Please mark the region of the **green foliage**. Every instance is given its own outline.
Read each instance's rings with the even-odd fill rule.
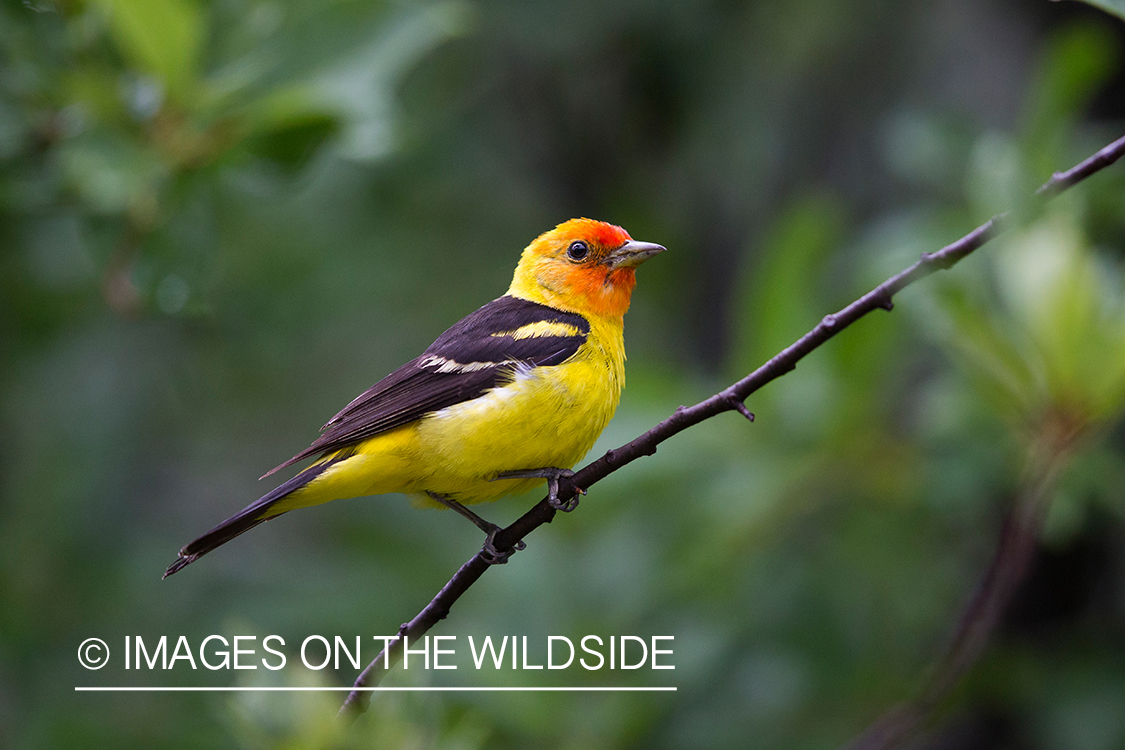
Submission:
[[[511,563],[489,572],[434,633],[445,635],[675,635],[675,672],[565,673],[556,685],[677,685],[676,694],[384,694],[350,731],[333,721],[340,693],[73,694],[73,685],[350,685],[354,668],[241,672],[124,670],[119,660],[124,636],[281,634],[291,646],[312,633],[371,638],[413,616],[481,542],[459,517],[413,509],[399,496],[336,502],[268,523],[166,582],[158,578],[181,544],[274,485],[254,478],[304,446],[347,400],[422,349],[451,322],[504,291],[520,249],[537,233],[575,214],[607,219],[670,250],[643,268],[627,323],[628,389],[595,453],[631,439],[676,408],[710,395],[897,270],[1025,199],[1038,184],[1122,133],[1123,24],[1072,3],[959,3],[810,0],[792,3],[387,2],[383,0],[44,0],[0,5],[0,619],[0,747],[589,748],[838,747],[916,687],[985,569],[1033,443],[1049,429],[1079,433],[1049,513],[1032,580],[1002,624],[985,659],[933,718],[931,747],[1125,747],[1123,628],[1125,337],[1121,269],[1125,256],[1125,171],[1118,165],[1091,179],[955,268],[903,291],[893,312],[869,315],[750,400],[755,423],[727,414],[688,431],[594,488],[577,511],[538,531]],[[546,685],[556,674],[470,669],[438,673],[395,670],[389,685]],[[97,673],[76,666],[76,645],[89,636],[106,638],[117,661]],[[536,498],[524,496],[479,509],[491,520],[508,521]]]
[[[809,322],[817,320],[818,312],[813,294],[792,294],[810,277],[814,278],[829,258],[833,248],[838,246],[844,230],[841,208],[831,196],[822,195],[804,198],[782,212],[763,240],[762,260],[746,273],[749,281],[740,292],[740,304],[744,306],[737,317],[740,324],[738,351],[742,356],[734,371],[739,374],[748,372],[792,342],[810,327]]]
[[[990,256],[998,294],[986,303],[979,288],[974,296],[964,287],[950,287],[943,305],[953,324],[948,331],[948,342],[971,362],[972,374],[982,384],[987,402],[1027,429],[1037,427],[1047,418],[1060,419],[1079,432],[1116,423],[1125,413],[1125,310],[1120,272],[1094,253],[1088,245],[1077,222],[1074,207],[1065,203],[1053,205],[1046,217],[998,241]]]
[[[1053,171],[1052,164],[1066,157],[1065,145],[1068,132],[1072,132],[1076,121],[1084,110],[1120,68],[1122,51],[1112,31],[1103,25],[1083,24],[1066,28],[1047,43],[1036,71],[1036,82],[1032,88],[1024,127],[1022,159],[1034,176]],[[1029,177],[1022,186],[1025,196],[1029,193],[1034,177]]]
[[[386,694],[373,704],[368,719],[351,727],[336,718],[342,694],[334,692],[305,693],[296,703],[291,694],[242,692],[232,697],[223,709],[223,717],[242,748],[300,750],[359,750],[372,747],[407,748],[439,747],[460,750],[478,750],[487,747],[489,728],[475,712],[444,706],[440,700],[421,694]],[[328,687],[325,680],[303,674],[281,673],[283,680],[271,680],[269,686],[320,688]],[[242,686],[264,686],[246,680]]]
[[[138,71],[154,76],[171,98],[189,107],[196,94],[203,42],[209,30],[204,25],[206,20],[198,3],[194,0],[95,0],[95,6],[102,8],[109,17],[112,34],[130,67]]]

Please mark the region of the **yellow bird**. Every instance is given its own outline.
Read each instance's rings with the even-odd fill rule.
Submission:
[[[504,559],[491,544],[497,529],[464,506],[527,490],[546,479],[552,504],[558,507],[557,483],[588,452],[615,412],[624,382],[623,318],[635,285],[635,266],[665,250],[661,245],[635,241],[619,226],[583,218],[570,220],[539,236],[523,251],[507,294],[476,310],[443,333],[429,348],[361,394],[327,423],[313,444],[267,474],[314,455],[314,464],[181,549],[165,577],[258,524],[292,510],[343,498],[398,492],[414,496],[421,504],[453,508],[488,533],[485,550],[495,563]]]

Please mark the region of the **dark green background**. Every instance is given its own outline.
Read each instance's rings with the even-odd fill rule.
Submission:
[[[393,694],[380,698],[350,732],[333,721],[340,694],[77,694],[75,685],[350,685],[356,669],[305,671],[294,654],[305,635],[382,636],[416,613],[481,542],[478,533],[452,514],[414,510],[402,496],[342,501],[266,524],[165,582],[159,576],[180,546],[274,485],[255,477],[305,446],[330,415],[462,316],[505,290],[520,250],[537,234],[574,215],[605,219],[670,250],[642,268],[627,326],[628,388],[595,456],[748,372],[820,320],[918,256],[952,241],[1125,129],[1125,21],[1080,3],[1015,0],[719,2],[372,2],[353,0],[10,0],[0,11],[0,747],[829,748],[842,744],[919,685],[990,559],[1004,514],[1023,491],[1028,448],[1060,414],[1083,433],[1056,486],[1030,576],[979,665],[936,713],[919,747],[1108,750],[1125,746],[1125,333],[1121,272],[1125,243],[1125,171],[1115,166],[956,269],[903,292],[893,313],[866,318],[749,401],[756,423],[727,414],[693,428],[595,487],[577,511],[536,532],[509,565],[490,571],[434,634],[472,636],[675,635],[675,672],[564,672],[396,670],[387,685],[677,685],[676,694]],[[285,671],[123,670],[123,638],[284,636],[291,661]],[[75,661],[79,642],[104,637],[113,652],[109,667],[89,673]],[[491,520],[509,521],[538,498],[529,495],[482,508]]]

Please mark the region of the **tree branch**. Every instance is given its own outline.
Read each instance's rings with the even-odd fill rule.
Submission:
[[[860,318],[877,309],[890,311],[893,307],[892,297],[907,286],[939,270],[948,269],[1002,231],[1008,215],[1002,214],[994,217],[957,241],[935,252],[923,254],[921,259],[834,314],[826,315],[813,329],[744,378],[709,398],[690,407],[678,407],[672,415],[627,444],[609,451],[577,472],[572,478],[560,480],[558,500],[564,502],[576,496],[576,488],[587,488],[640,457],[654,454],[659,444],[686,429],[723,412],[734,410],[752,419],[744,404],[745,399],[765,385],[794,369],[801,359]],[[490,567],[479,552],[466,562],[419,614],[401,626],[397,637],[361,673],[340,710],[340,716],[352,721],[366,709],[371,694],[363,688],[376,685],[393,664],[401,658],[404,637],[416,640],[447,615],[451,607]],[[1046,201],[1125,156],[1125,139],[1124,135],[1069,171],[1054,174],[1035,194],[1040,201]],[[501,551],[514,549],[515,544],[543,524],[551,522],[556,512],[545,498],[495,536],[494,546]]]
[[[936,710],[947,698],[984,652],[988,642],[1029,568],[1057,480],[1067,465],[1078,434],[1059,423],[1048,421],[1041,428],[1041,433],[1028,451],[1025,475],[1013,504],[1005,519],[991,564],[982,576],[974,594],[966,606],[946,649],[931,665],[928,677],[915,697],[888,710],[846,746],[846,750],[891,750],[916,737]]]

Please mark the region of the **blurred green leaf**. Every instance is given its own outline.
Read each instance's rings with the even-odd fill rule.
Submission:
[[[943,308],[952,323],[949,342],[964,355],[974,377],[984,386],[986,401],[1014,415],[1025,425],[1034,426],[1050,415],[1062,418],[1078,431],[1118,421],[1125,412],[1125,305],[1120,272],[1090,248],[1075,217],[1076,205],[1063,199],[1052,205],[1043,218],[997,242],[990,257],[996,271],[998,297],[991,305],[964,287],[947,288],[942,296]]]
[[[1037,403],[1036,394],[1042,391],[1042,382],[1024,356],[1024,348],[1017,344],[1016,332],[1010,331],[999,321],[990,317],[980,299],[972,296],[963,288],[951,285],[944,289],[941,298],[945,314],[953,325],[953,330],[947,332],[955,347],[967,359],[968,369],[984,396],[984,401],[1003,413],[1019,416],[1029,413]]]
[[[1050,37],[1031,88],[1030,106],[1024,131],[1023,158],[1029,162],[1026,166],[1035,175],[1049,174],[1059,162],[1068,158],[1063,145],[1075,122],[1098,93],[1118,70],[1121,55],[1119,38],[1105,24],[1079,23],[1064,28]]]
[[[1091,250],[1075,215],[1076,206],[1064,200],[1053,205],[1045,217],[1000,246],[996,252],[1000,284],[1008,306],[1028,332],[1042,358],[1050,399],[1064,411],[1076,410],[1074,416],[1096,422],[1117,421],[1125,405],[1125,311],[1120,270]]]
[[[744,375],[765,362],[815,323],[822,312],[814,295],[807,291],[810,284],[824,279],[824,262],[839,240],[845,223],[839,204],[828,194],[816,194],[797,199],[781,213],[763,239],[760,260],[746,272],[742,288],[743,309],[738,318],[738,343],[735,350],[737,358],[735,371]]]
[[[79,108],[84,115],[101,124],[121,125],[124,113],[121,104],[119,73],[108,68],[81,67],[67,73],[62,82],[62,88],[66,101]]]
[[[171,97],[183,100],[192,96],[198,74],[200,52],[206,30],[204,16],[198,3],[193,0],[94,0],[108,11],[114,35],[124,54],[138,70],[156,76]]]
[[[236,137],[240,142],[240,149],[253,156],[268,160],[291,174],[302,168],[317,150],[342,129],[342,116],[337,107],[327,100],[313,84],[293,84],[278,88],[233,110],[232,120],[237,123],[238,132]]]
[[[135,142],[116,133],[97,133],[91,132],[68,142],[60,151],[60,163],[68,184],[93,212],[109,214],[124,212],[141,201],[151,202],[160,180],[168,174],[152,152],[138,146]]]
[[[295,172],[303,167],[307,161],[326,141],[339,132],[340,122],[332,113],[308,111],[301,113],[290,113],[275,126],[250,135],[243,143],[244,148],[253,155],[266,159],[291,172]]]

